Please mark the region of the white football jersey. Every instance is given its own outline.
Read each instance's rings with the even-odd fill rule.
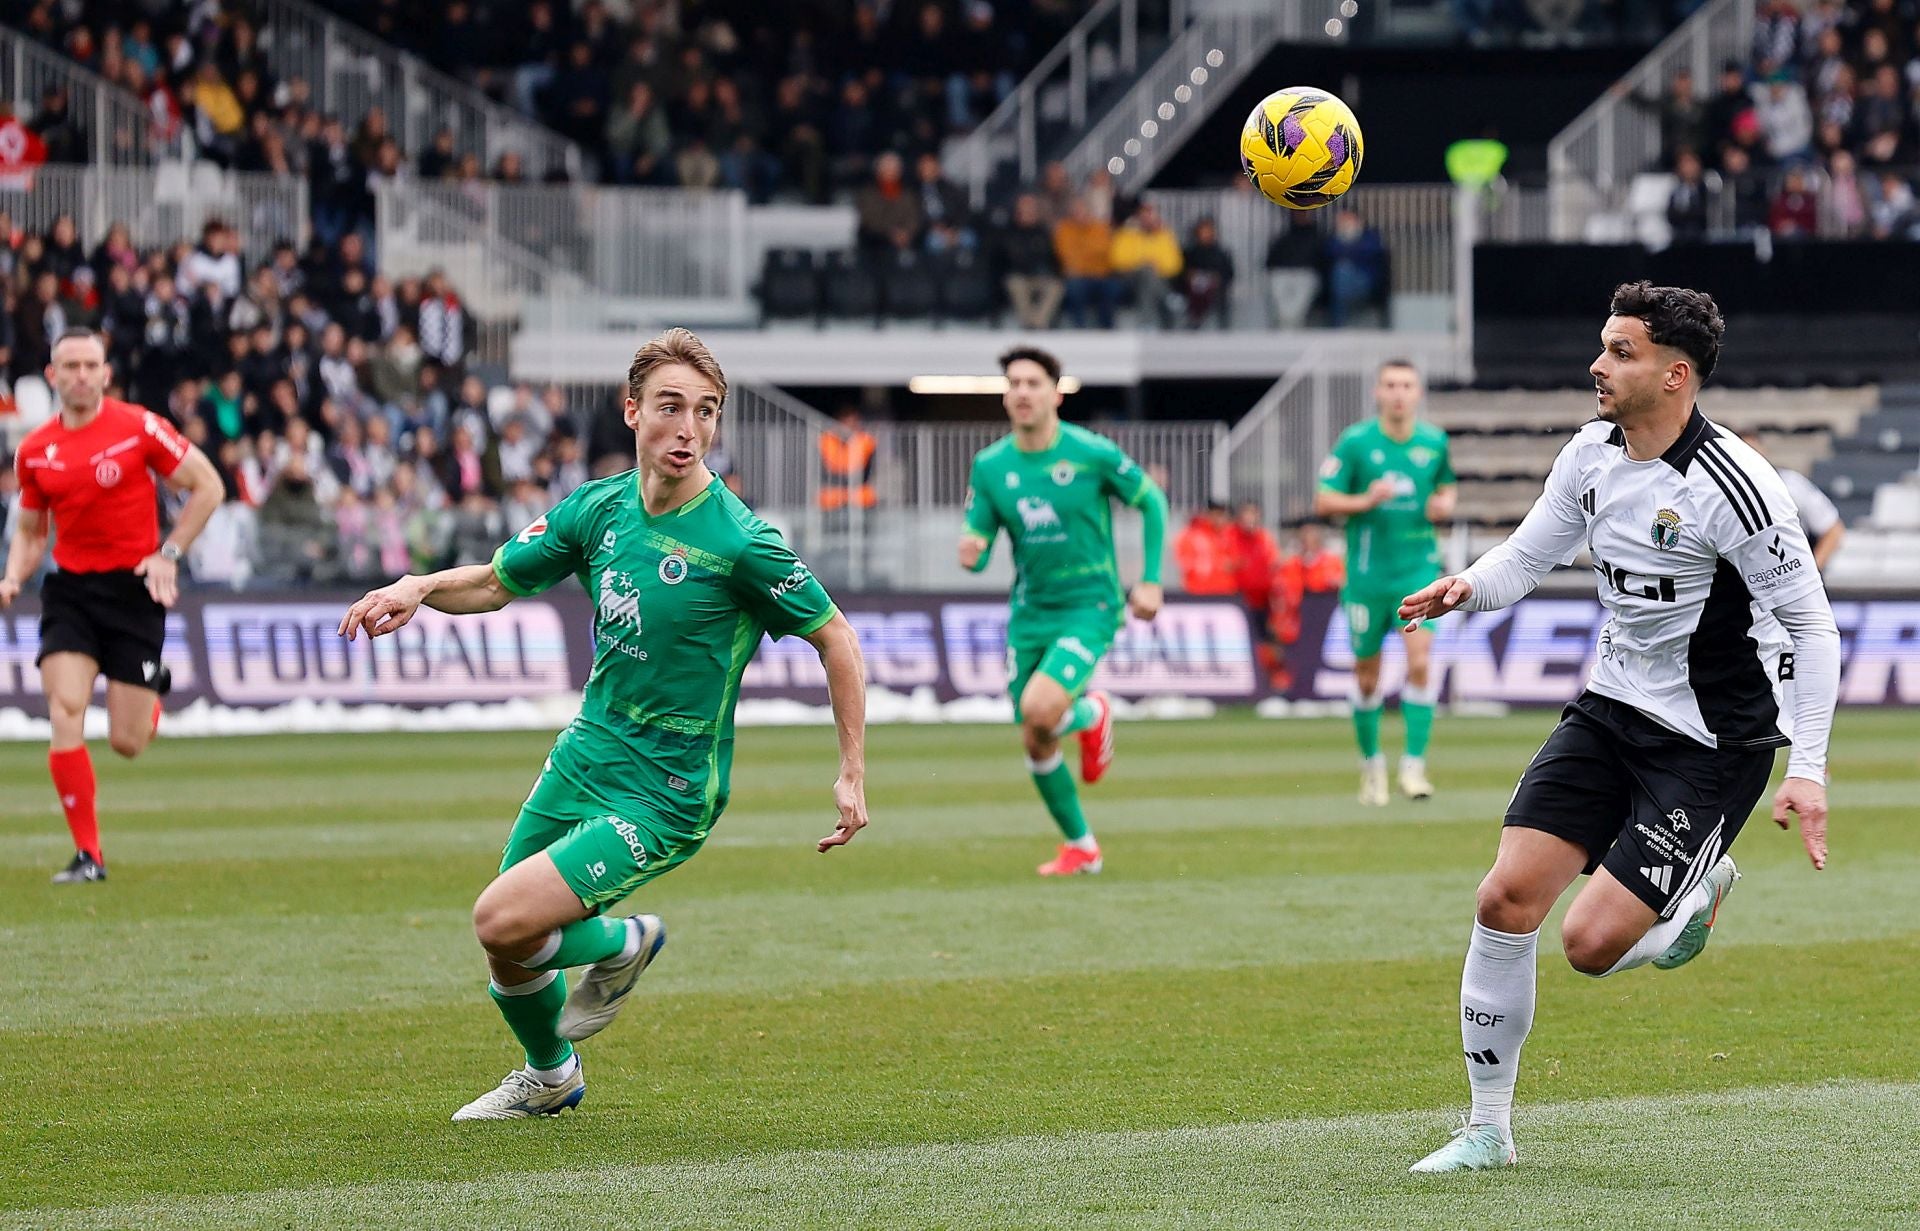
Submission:
[[[1601,420],[1590,422],[1561,450],[1546,481],[1545,490],[1507,544],[1521,560],[1567,564],[1584,545],[1592,558],[1601,601],[1611,614],[1601,630],[1588,688],[1636,708],[1671,729],[1714,747],[1781,747],[1791,734],[1779,704],[1780,681],[1793,676],[1789,637],[1770,612],[1822,587],[1788,490],[1770,464],[1735,436],[1706,419],[1696,407],[1676,443],[1659,458],[1640,462],[1628,457],[1622,429]]]

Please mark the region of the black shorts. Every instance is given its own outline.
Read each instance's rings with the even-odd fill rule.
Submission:
[[[144,580],[130,570],[100,573],[50,572],[42,585],[40,642],[36,663],[52,652],[79,652],[94,659],[107,679],[150,689],[162,661],[166,611],[147,591]]]
[[[1665,919],[1729,848],[1764,792],[1773,768],[1775,748],[1712,749],[1663,727],[1630,705],[1585,691],[1563,711],[1561,721],[1526,769],[1509,805],[1504,824],[1549,832],[1582,846],[1588,853],[1587,874],[1602,866]]]

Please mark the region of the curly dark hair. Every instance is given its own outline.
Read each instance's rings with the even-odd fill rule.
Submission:
[[[1034,346],[1017,346],[1000,355],[998,361],[1004,373],[1014,362],[1024,360],[1037,363],[1047,374],[1050,381],[1057,385],[1062,373],[1062,366],[1060,360],[1050,352]]]
[[[1725,320],[1710,294],[1681,287],[1654,286],[1646,279],[1617,286],[1610,301],[1610,315],[1641,319],[1652,342],[1681,351],[1691,360],[1703,385],[1716,365],[1725,328]]]

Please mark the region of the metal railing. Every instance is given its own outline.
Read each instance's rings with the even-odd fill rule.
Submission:
[[[261,45],[277,77],[300,77],[309,84],[315,107],[340,116],[351,127],[375,107],[381,107],[393,136],[407,155],[414,158],[428,149],[435,133],[443,126],[452,132],[457,151],[476,153],[491,168],[504,153],[518,153],[528,179],[536,179],[557,166],[579,179],[585,164],[579,146],[409,54],[303,0],[255,0],[261,20]]]
[[[0,26],[0,99],[10,103],[18,119],[30,121],[40,108],[44,91],[55,86],[66,93],[70,119],[85,137],[88,163],[98,166],[148,164],[159,152],[149,117],[138,98],[130,92],[12,30]]]
[[[1553,238],[1563,241],[1579,241],[1584,235],[1587,219],[1599,211],[1619,208],[1635,175],[1655,165],[1661,153],[1657,100],[1667,92],[1673,73],[1683,67],[1691,70],[1696,94],[1705,98],[1712,90],[1720,63],[1730,58],[1745,63],[1751,58],[1755,0],[1711,0],[1630,70],[1611,91],[1593,102],[1548,144]]]
[[[604,300],[610,297],[667,301],[681,310],[746,301],[750,278],[746,202],[742,192],[589,186],[422,183],[415,181],[380,190],[382,252],[390,242],[404,248],[466,243],[483,263],[498,251],[510,265],[539,273],[539,286],[515,273],[516,290],[544,295],[573,286]]]
[[[1325,38],[1317,24],[1310,27],[1307,12],[1310,4],[1336,11],[1328,0],[1221,0],[1192,7],[1192,24],[1178,32],[1172,43],[1091,128],[1087,127],[1063,160],[1075,182],[1102,166],[1113,175],[1117,191],[1138,193],[1279,42]]]
[[[1310,514],[1318,467],[1341,432],[1371,412],[1374,365],[1343,365],[1310,355],[1279,379],[1242,419],[1233,426],[1215,462],[1212,484],[1232,502],[1259,502],[1269,519],[1287,521]]]
[[[985,206],[990,183],[1000,165],[1012,163],[1021,182],[1032,182],[1040,166],[1043,123],[1064,123],[1076,131],[1084,127],[1094,110],[1096,92],[1138,69],[1142,37],[1170,36],[1185,24],[1187,4],[1172,5],[1171,29],[1145,23],[1138,0],[1100,0],[1035,66],[1014,90],[975,130],[948,150],[948,168],[968,185],[976,207]]]
[[[74,217],[84,246],[97,245],[114,222],[126,223],[134,246],[148,248],[199,240],[204,223],[218,218],[237,227],[243,257],[250,266],[269,260],[274,244],[284,239],[303,249],[310,229],[304,182],[254,173],[224,172],[207,164],[188,165],[169,161],[155,168],[46,166],[35,171],[29,191],[0,191],[0,206],[22,230],[45,233],[62,214]]]

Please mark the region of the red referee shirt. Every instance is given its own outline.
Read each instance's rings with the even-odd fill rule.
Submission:
[[[16,469],[25,510],[50,510],[55,536],[53,559],[62,572],[89,573],[130,570],[160,546],[155,472],[170,477],[192,446],[168,421],[135,405],[105,397],[100,412],[82,430],[68,430],[57,414],[25,437],[16,454]]]

